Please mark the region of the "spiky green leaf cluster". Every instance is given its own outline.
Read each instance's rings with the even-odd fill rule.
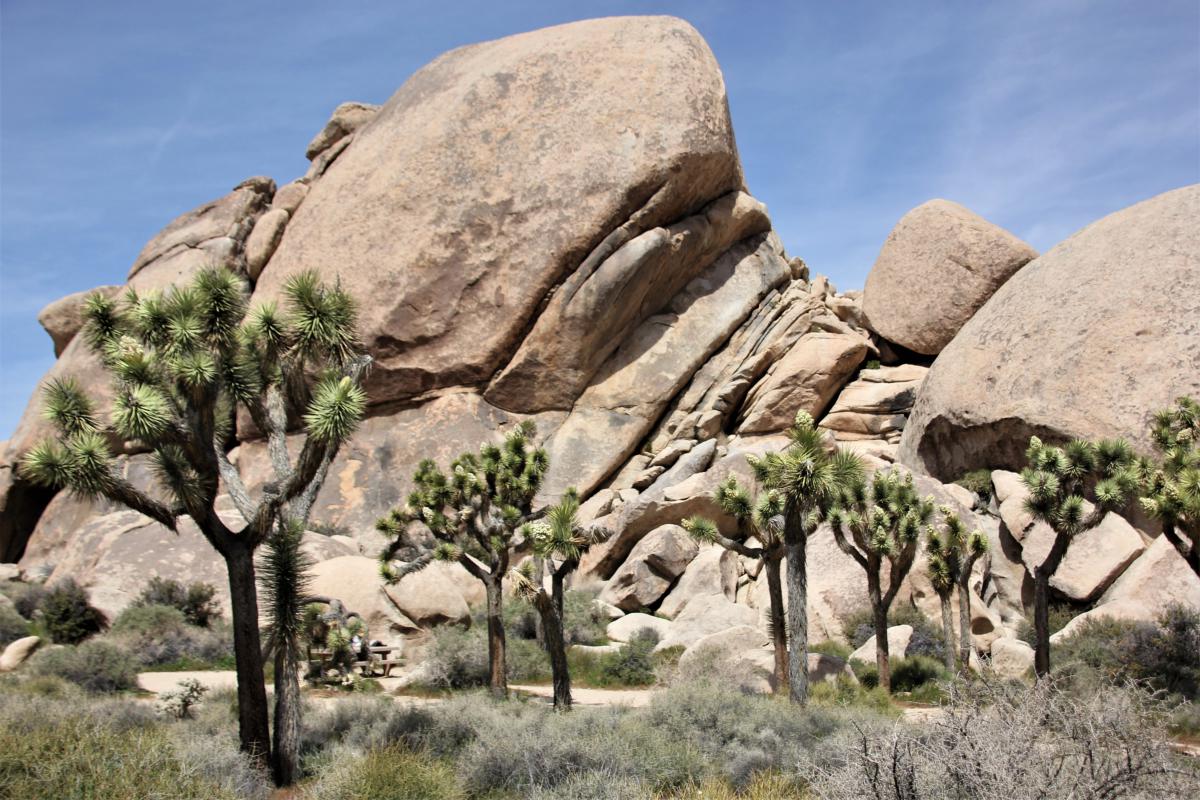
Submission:
[[[783,451],[769,453],[761,458],[748,457],[748,461],[756,481],[766,490],[777,493],[777,500],[784,514],[793,514],[803,519],[805,525],[811,528],[824,517],[848,487],[861,482],[863,478],[863,464],[854,453],[837,449],[830,452],[826,447],[823,435],[816,427],[812,416],[802,411],[797,414],[788,434],[790,443]]]
[[[854,542],[864,556],[877,556],[894,559],[913,548],[933,515],[934,505],[932,498],[922,498],[917,490],[911,473],[895,470],[877,471],[871,480],[855,480],[846,484],[835,500],[828,514],[828,521],[835,532]]]
[[[1073,440],[1062,447],[1049,445],[1032,436],[1026,453],[1028,465],[1020,475],[1029,493],[1024,506],[1034,518],[1046,522],[1058,535],[1073,536],[1099,523],[1106,511],[1120,507],[1134,495],[1140,483],[1141,472],[1129,444],[1120,440],[1109,440],[1093,443],[1081,440]]]
[[[489,553],[507,550],[518,531],[541,536],[543,528],[523,527],[530,518],[533,499],[540,488],[549,464],[545,450],[532,444],[537,430],[529,420],[516,426],[500,444],[485,443],[477,453],[465,452],[451,462],[445,473],[430,459],[421,460],[413,477],[413,488],[405,503],[378,520],[375,527],[391,541],[379,557],[385,564],[404,549],[420,549],[417,531],[427,530],[437,543],[438,558],[467,554],[486,561]],[[577,532],[571,533],[579,496],[571,491],[563,498],[563,502],[548,511],[545,521],[550,527],[543,537],[546,547],[568,553],[581,546]]]
[[[356,382],[336,376],[319,381],[315,392],[308,391],[308,374],[323,374],[361,352],[355,330],[354,304],[339,287],[325,287],[312,272],[296,278],[285,293],[290,309],[284,316],[270,303],[250,314],[247,305],[249,288],[244,278],[226,269],[201,269],[189,284],[143,293],[130,289],[119,300],[96,293],[85,299],[82,338],[96,353],[115,381],[110,431],[120,438],[138,441],[154,453],[160,480],[184,509],[211,506],[218,489],[216,465],[210,454],[215,443],[225,442],[232,430],[236,403],[264,405],[263,392],[273,384],[287,387],[284,413],[292,419],[304,414],[310,435],[321,443],[339,443],[349,436],[365,412],[365,396]],[[27,455],[22,468],[36,480],[90,494],[102,494],[113,485],[111,456],[99,433],[103,427],[84,388],[67,378],[50,382],[45,389],[45,413],[57,429],[57,442],[40,444]]]
[[[264,647],[269,653],[280,647],[298,654],[310,627],[306,620],[306,598],[310,592],[312,559],[301,547],[304,530],[298,520],[281,521],[267,541],[258,567],[258,575],[263,594],[262,608],[266,621],[267,640]]]
[[[1200,403],[1189,397],[1180,397],[1173,408],[1162,410],[1155,415],[1151,436],[1162,458],[1157,462],[1143,462],[1140,488],[1140,505],[1148,514],[1187,532],[1193,540],[1200,539]]]
[[[981,530],[970,531],[960,517],[948,506],[942,505],[939,509],[941,520],[926,526],[926,546],[928,554],[928,568],[933,587],[939,594],[948,595],[959,581],[963,572],[972,561],[988,551],[988,539]]]

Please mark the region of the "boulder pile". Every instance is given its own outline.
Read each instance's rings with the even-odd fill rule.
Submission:
[[[374,561],[383,543],[372,522],[403,498],[420,459],[447,460],[531,419],[552,460],[539,505],[574,485],[583,496],[582,520],[611,534],[585,557],[573,584],[598,590],[615,643],[651,626],[665,647],[726,649],[770,680],[766,584],[756,565],[714,546],[698,546],[678,524],[693,513],[709,516],[729,535],[736,528],[711,497],[728,475],[752,484],[746,457],[781,448],[796,412],[812,414],[831,442],[859,452],[870,468],[911,470],[922,489],[988,535],[994,546],[973,577],[976,645],[1013,673],[1028,660],[1014,634],[1030,602],[1030,567],[1047,547],[1046,532],[1025,515],[1018,470],[1029,437],[1124,436],[1145,450],[1150,416],[1180,394],[1200,395],[1200,189],[1178,189],[1106,217],[1041,256],[1016,237],[955,203],[933,200],[904,215],[887,239],[862,292],[841,293],[785,251],[765,207],[745,186],[720,69],[700,34],[678,18],[650,17],[585,21],[457,49],[419,70],[384,104],[343,103],[308,146],[308,173],[282,186],[258,176],[171,222],[144,247],[129,271],[126,286],[144,292],[163,288],[215,263],[244,275],[256,302],[276,299],[288,278],[310,267],[341,283],[361,302],[361,334],[374,358],[368,418],[328,471],[305,541],[322,595],[338,596],[369,619],[374,636],[418,636],[435,625],[468,622],[482,590],[461,568],[431,569],[384,588]],[[35,396],[0,459],[0,561],[18,562],[26,574],[73,577],[90,588],[96,606],[115,615],[153,575],[225,584],[221,561],[193,528],[173,533],[131,511],[34,487],[14,465],[47,430]],[[1073,545],[1052,587],[1060,597],[1112,615],[1150,619],[1170,598],[1200,605],[1200,582],[1145,520],[1114,515]],[[843,641],[843,620],[867,603],[863,572],[822,528],[808,551],[810,636]],[[58,359],[47,378],[75,375],[108,402],[108,379],[79,336],[80,295],[54,302],[40,315]],[[252,489],[269,479],[267,449],[249,418],[239,418],[232,458]],[[137,442],[114,441],[129,481],[149,487],[153,472]],[[937,613],[924,564],[919,561],[897,601]],[[992,469],[992,492],[975,493],[952,482],[977,469]],[[810,667],[827,678],[844,672],[838,660],[820,656]],[[893,656],[904,650],[905,631],[896,627]]]

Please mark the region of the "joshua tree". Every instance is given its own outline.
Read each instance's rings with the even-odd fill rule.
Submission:
[[[311,565],[311,558],[300,549],[304,527],[295,519],[280,524],[266,542],[260,565],[260,578],[263,590],[267,637],[263,655],[274,658],[275,693],[273,771],[276,785],[291,786],[299,776],[299,740],[301,709],[299,677],[299,663],[307,629],[306,597],[311,579],[307,572]]]
[[[887,615],[915,559],[922,527],[932,518],[934,506],[932,498],[922,499],[915,488],[912,475],[892,470],[876,472],[869,483],[863,478],[848,483],[828,514],[828,520],[839,548],[854,559],[866,572],[869,598],[872,607],[876,644],[876,658],[880,686],[890,691],[890,674]],[[885,561],[888,568],[887,590],[882,587]]]
[[[1152,437],[1163,458],[1159,463],[1144,462],[1140,504],[1149,515],[1161,521],[1164,535],[1195,573],[1200,577],[1200,404],[1190,397],[1180,397],[1175,408],[1162,410],[1155,415]]]
[[[806,704],[808,695],[807,654],[807,596],[806,545],[810,533],[815,530],[845,486],[862,479],[863,468],[860,460],[851,453],[834,448],[832,452],[828,452],[811,416],[803,411],[798,413],[788,433],[791,442],[785,450],[748,460],[758,483],[767,490],[777,492],[783,501],[783,537],[787,561],[789,696],[793,703]]]
[[[510,552],[516,532],[534,517],[530,507],[546,472],[549,461],[545,451],[530,444],[537,431],[533,423],[526,420],[507,435],[502,445],[484,444],[478,454],[464,453],[451,463],[448,475],[441,472],[432,460],[422,460],[414,476],[414,490],[403,507],[397,507],[375,524],[378,530],[393,540],[381,554],[381,574],[391,584],[437,560],[456,561],[485,585],[487,601],[490,689],[499,698],[507,695],[504,627],[502,617],[502,582],[509,567]],[[393,561],[403,554],[407,563],[394,567]],[[422,526],[429,536],[410,529]]]
[[[140,296],[131,290],[120,304],[96,294],[86,300],[84,335],[116,382],[111,432],[152,452],[165,501],[134,486],[121,475],[103,427],[83,387],[72,380],[57,380],[46,386],[47,417],[54,422],[59,436],[36,445],[23,459],[22,471],[44,485],[69,488],[85,496],[103,496],[143,514],[174,531],[183,515],[190,516],[208,543],[224,557],[229,577],[237,669],[240,746],[265,763],[269,759],[268,716],[259,633],[254,554],[283,518],[305,521],[333,457],[364,414],[366,398],[359,384],[368,363],[355,334],[355,304],[341,288],[322,286],[314,272],[297,275],[285,285],[286,313],[268,302],[247,313],[247,284],[231,272],[206,268],[189,285]],[[245,407],[260,432],[264,433],[275,476],[254,500],[227,455],[237,403]],[[214,509],[220,489],[226,490],[246,523],[235,531]],[[285,435],[289,418],[301,423],[306,436],[294,460]]]
[[[578,522],[579,496],[574,488],[569,488],[558,505],[549,508],[543,519],[523,525],[522,532],[540,563],[535,567],[532,559],[514,576],[518,593],[531,602],[538,613],[551,663],[554,689],[554,708],[568,711],[572,703],[564,630],[564,581],[569,574],[576,569],[582,556],[591,546],[604,540],[607,532],[601,528],[583,528]],[[542,571],[548,568],[551,581],[551,592],[546,593]]]
[[[1048,524],[1056,536],[1046,558],[1034,571],[1035,595],[1035,672],[1040,679],[1050,672],[1049,620],[1049,583],[1075,537],[1099,525],[1108,511],[1123,505],[1137,488],[1137,471],[1130,446],[1122,440],[1107,440],[1097,444],[1075,439],[1062,448],[1046,445],[1038,437],[1031,437],[1027,453],[1028,466],[1021,473],[1022,480],[1029,491],[1025,509],[1035,518]]]
[[[781,566],[786,550],[783,534],[784,506],[782,495],[774,490],[763,492],[754,502],[747,490],[738,483],[736,476],[731,475],[714,491],[713,498],[718,507],[735,519],[738,525],[737,539],[730,539],[722,535],[716,523],[699,515],[682,521],[682,525],[696,541],[715,543],[746,558],[761,560],[766,575],[770,602],[771,633],[774,650],[774,664],[777,692],[784,692],[789,683],[789,667],[787,633],[782,589]],[[758,541],[757,547],[747,544],[751,536]]]
[[[940,526],[931,525],[927,527],[927,545],[931,582],[940,599],[945,647],[945,666],[950,672],[954,670],[954,641],[951,606],[951,596],[957,586],[959,592],[960,671],[965,674],[969,668],[972,649],[971,634],[971,604],[969,584],[974,564],[988,549],[988,540],[979,529],[969,534],[966,526],[955,512],[948,506],[939,506],[943,521]]]

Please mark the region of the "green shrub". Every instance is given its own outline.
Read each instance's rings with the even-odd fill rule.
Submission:
[[[68,578],[58,582],[47,590],[39,605],[41,616],[40,622],[49,637],[56,643],[76,644],[101,631],[105,625],[105,619],[101,612],[90,605],[86,591],[72,579]]]
[[[854,659],[849,662],[852,670],[862,686],[868,690],[873,690],[879,687],[879,674],[877,666],[875,662],[868,663],[858,659]]]
[[[0,604],[0,649],[11,642],[29,635],[29,623],[9,603]]]
[[[951,676],[946,670],[943,663],[925,656],[917,656],[904,657],[891,664],[891,684],[893,692],[913,692],[919,688],[928,685],[949,680]]]
[[[190,624],[201,627],[207,627],[220,616],[220,608],[215,598],[217,590],[212,584],[196,582],[187,585],[175,580],[156,577],[152,578],[134,601],[132,606],[168,606],[179,610]]]
[[[1092,674],[1107,682],[1120,683],[1131,680],[1144,682],[1155,688],[1194,702],[1200,699],[1200,612],[1180,605],[1167,608],[1155,624],[1100,617],[1085,619],[1073,633],[1054,647],[1054,659],[1072,671],[1071,675],[1077,683],[1086,682]]]
[[[369,752],[361,757],[340,759],[311,786],[305,796],[314,800],[464,800],[467,796],[451,767],[440,761],[395,746]]]
[[[426,651],[425,666],[429,676],[428,685],[434,688],[449,689],[462,689],[489,685],[486,623],[482,622],[467,629],[456,626],[441,626],[433,631],[431,643]],[[508,679],[513,682],[534,682],[548,679],[550,672],[548,656],[533,639],[508,636],[506,640],[506,663]]]
[[[960,476],[954,483],[965,488],[979,496],[985,504],[990,500],[993,494],[993,487],[991,475],[991,470],[984,468],[967,472]]]
[[[809,652],[833,656],[847,661],[853,649],[847,645],[833,640],[826,640],[809,646]]]
[[[595,604],[598,593],[590,590],[570,590],[564,593],[563,611],[564,621],[564,637],[567,644],[598,645],[607,642],[606,631],[608,620],[600,614]]]
[[[658,644],[659,636],[653,629],[645,628],[634,633],[629,642],[615,652],[601,655],[596,680],[599,686],[646,686],[655,683],[657,676],[653,654],[654,647]]]
[[[830,707],[863,709],[885,716],[896,716],[898,712],[887,692],[879,688],[876,674],[876,679],[870,688],[843,675],[839,675],[834,681],[822,681],[810,685],[810,698],[814,704]]]
[[[32,620],[46,594],[46,588],[40,584],[17,581],[5,581],[0,583],[0,594],[3,594],[11,600],[17,613],[28,620]]]
[[[201,669],[231,665],[233,661],[231,628],[220,621],[204,628],[188,624],[184,613],[175,607],[162,605],[129,606],[115,619],[108,637],[130,653],[141,665],[154,668]]]
[[[1186,702],[1181,704],[1173,710],[1169,718],[1168,725],[1170,732],[1176,736],[1185,737],[1195,739],[1200,738],[1200,703]]]
[[[55,647],[39,650],[29,661],[29,671],[34,674],[60,677],[93,692],[111,692],[131,689],[136,686],[137,669],[135,660],[123,649],[105,640],[90,640],[76,646]]]

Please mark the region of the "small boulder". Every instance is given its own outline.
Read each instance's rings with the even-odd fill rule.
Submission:
[[[690,646],[705,636],[739,626],[754,626],[757,621],[757,613],[752,609],[743,605],[738,605],[720,595],[699,596],[690,601],[672,624],[668,632],[655,648],[656,652],[679,645]]]
[[[363,556],[343,556],[315,564],[311,569],[311,594],[341,600],[348,611],[356,612],[362,616],[372,636],[378,636],[386,632],[410,632],[417,629],[417,625],[398,610],[385,591],[377,560]]]
[[[13,671],[26,661],[40,645],[42,640],[37,636],[27,636],[11,642],[0,655],[0,673]]]
[[[20,579],[21,573],[21,569],[19,565],[15,563],[4,563],[0,565],[0,581],[15,581]]]
[[[606,629],[606,635],[611,641],[624,643],[630,641],[634,635],[643,629],[649,628],[659,635],[660,640],[668,635],[672,625],[671,621],[645,613],[631,613],[611,622]]]
[[[124,287],[111,285],[106,285],[68,295],[52,302],[43,308],[38,314],[38,321],[50,336],[53,342],[55,357],[60,356],[71,341],[83,327],[85,321],[83,315],[85,302],[88,296],[94,293],[110,298],[117,296]]]
[[[470,609],[461,591],[457,588],[455,578],[449,574],[455,569],[464,570],[460,565],[434,561],[423,569],[405,576],[397,584],[385,587],[386,594],[405,616],[424,627],[442,624],[464,623],[470,621]]]
[[[991,647],[991,661],[992,669],[1001,677],[1017,679],[1024,677],[1034,666],[1034,650],[1026,642],[1008,637],[995,640]]]
[[[251,280],[256,280],[279,244],[289,219],[289,212],[274,207],[258,218],[245,243],[245,252],[248,274]]]
[[[913,627],[909,625],[890,626],[887,631],[888,641],[889,659],[895,659],[904,658],[914,631]],[[849,656],[851,661],[857,660],[869,664],[875,664],[877,653],[875,637],[873,635]]]
[[[645,536],[633,549],[623,565],[615,572],[602,591],[599,599],[628,612],[648,607],[658,601],[682,573],[698,552],[698,546],[679,525],[663,525]]]
[[[1072,540],[1062,561],[1050,581],[1052,587],[1072,600],[1079,601],[1092,601],[1106,590],[1146,548],[1136,530],[1120,516],[1109,512],[1097,527],[1079,534]],[[1033,525],[1023,540],[1022,559],[1031,575],[1045,559],[1053,545],[1055,535],[1048,525],[1042,523]],[[1010,498],[1005,504],[1012,503],[1014,498]]]
[[[379,110],[380,106],[371,104],[356,102],[347,102],[339,104],[324,127],[310,142],[306,149],[306,159],[312,160],[343,138],[352,134],[372,119]]]

